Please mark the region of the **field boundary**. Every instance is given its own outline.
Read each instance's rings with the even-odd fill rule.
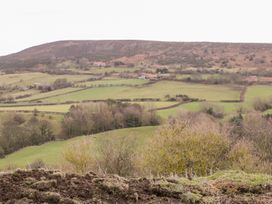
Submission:
[[[169,106],[158,108],[151,109],[150,111],[156,111],[165,110],[177,107],[184,104],[190,103],[192,102],[180,102]]]
[[[53,97],[60,96],[68,94],[77,92],[82,91],[90,88],[81,88],[81,89],[68,92],[64,93],[62,93],[50,96],[44,97],[39,98],[31,100],[25,100],[20,102],[33,102],[38,101],[43,99],[47,99]]]
[[[0,112],[4,113],[9,112],[14,112],[18,113],[16,112],[21,113],[32,113],[35,111],[33,110],[0,110]],[[59,115],[65,115],[66,113],[49,111],[39,111],[37,110],[38,113],[52,114]]]
[[[245,95],[248,87],[246,84],[242,89],[240,93],[240,102],[244,102],[245,100]]]

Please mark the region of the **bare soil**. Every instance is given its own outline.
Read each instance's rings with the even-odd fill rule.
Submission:
[[[178,178],[155,178],[151,179],[145,178],[125,178],[114,175],[107,175],[99,176],[91,172],[83,176],[72,174],[66,174],[55,171],[39,170],[18,170],[12,173],[3,173],[0,176],[0,203],[20,204],[35,203],[53,203],[67,204],[86,203],[115,203],[180,203],[195,203],[250,204],[267,204],[272,203],[272,185],[263,185],[251,186],[244,184],[236,184],[232,182],[225,181],[215,182],[207,182],[200,185],[182,184]]]

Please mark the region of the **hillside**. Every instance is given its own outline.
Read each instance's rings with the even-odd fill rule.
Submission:
[[[29,48],[20,52],[6,56],[0,57],[0,69],[33,69],[38,70],[59,68],[62,69],[74,67],[81,68],[96,66],[141,66],[145,67],[150,66],[158,67],[167,65],[187,67],[213,67],[264,68],[268,68],[272,67],[272,44],[215,43],[201,42],[169,42],[147,41],[123,40],[104,40],[102,41],[62,41],[49,43]]]
[[[81,136],[67,140],[61,141],[55,141],[51,142],[38,146],[32,146],[24,148],[7,156],[6,158],[0,160],[0,170],[4,169],[11,165],[22,168],[26,167],[29,164],[37,160],[37,159],[41,159],[45,162],[50,166],[53,166],[60,163],[63,159],[63,151],[71,144],[86,141],[91,141],[97,143],[107,137],[113,138],[116,140],[128,136],[132,138],[137,138],[137,144],[141,146],[144,141],[145,141],[153,135],[157,127],[153,127],[148,127],[128,128],[122,129],[109,131],[85,137],[86,136]]]
[[[75,174],[66,174],[54,171],[36,170],[29,171],[17,170],[17,172],[0,175],[0,203],[59,203],[68,204],[91,203],[185,203],[192,204],[197,203],[201,204],[208,203],[206,204],[218,203],[225,204],[229,203],[236,204],[244,203],[251,204],[266,204],[272,202],[271,192],[272,186],[271,181],[271,177],[263,175],[246,174],[242,172],[236,171],[220,172],[214,175],[208,177],[198,178],[192,181],[182,178],[177,177],[167,178],[125,178],[114,175],[100,175],[90,172],[84,176],[80,176]]]

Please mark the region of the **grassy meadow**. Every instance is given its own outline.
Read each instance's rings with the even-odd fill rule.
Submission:
[[[255,99],[259,98],[268,99],[272,97],[272,86],[266,85],[253,85],[248,87],[245,96],[245,102],[249,103],[253,103]]]

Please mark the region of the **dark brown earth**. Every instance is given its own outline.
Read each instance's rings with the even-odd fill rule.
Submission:
[[[49,69],[66,68],[64,64],[75,67],[75,66],[84,67],[92,66],[95,62],[102,63],[112,66],[116,61],[118,66],[122,65],[127,66],[133,65],[138,66],[167,66],[174,65],[186,67],[208,67],[262,68],[272,68],[272,44],[236,43],[221,43],[199,42],[170,42],[148,41],[126,40],[102,40],[100,41],[62,41],[49,43],[29,48],[17,53],[6,56],[0,57],[0,69],[33,69],[37,70],[42,69]]]
[[[39,203],[60,203],[64,204],[83,203],[162,203],[212,203],[233,204],[237,203],[242,204],[267,204],[272,203],[272,185],[261,185],[251,186],[244,184],[236,184],[232,182],[205,182],[200,185],[189,183],[183,183],[177,178],[159,178],[155,179],[139,178],[133,178],[127,179],[115,175],[99,176],[93,173],[89,173],[84,176],[80,176],[75,174],[64,174],[56,171],[34,170],[29,171],[17,170],[16,172],[3,174],[0,177],[0,203],[12,203],[16,204]]]

